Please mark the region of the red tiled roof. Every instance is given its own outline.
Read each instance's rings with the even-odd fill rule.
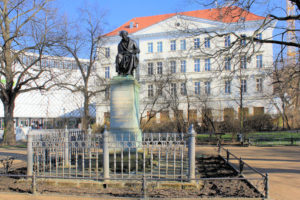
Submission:
[[[130,34],[134,33],[145,28],[169,18],[176,15],[182,15],[199,18],[204,19],[226,23],[238,22],[240,19],[245,18],[242,20],[248,21],[261,20],[266,18],[254,14],[247,11],[239,7],[225,7],[223,8],[219,8],[200,10],[184,12],[168,14],[158,15],[154,16],[140,17],[134,18],[111,32],[106,34],[105,36],[113,36],[118,35],[119,31],[126,30]],[[134,26],[130,29],[130,23]]]

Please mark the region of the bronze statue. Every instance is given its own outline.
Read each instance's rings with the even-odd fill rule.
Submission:
[[[119,35],[123,38],[122,39],[119,44],[118,47],[118,53],[116,57],[116,72],[118,72],[118,75],[133,75],[133,72],[135,68],[137,68],[139,60],[138,59],[137,54],[141,52],[140,51],[135,41],[128,37],[128,32],[126,31],[121,31]]]

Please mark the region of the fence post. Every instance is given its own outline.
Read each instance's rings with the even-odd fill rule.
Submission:
[[[90,124],[88,127],[87,133],[88,131],[88,136],[89,140],[88,138],[89,143],[88,145],[89,157],[89,161],[92,157],[91,148],[92,144],[91,139],[92,141],[92,130]]]
[[[32,176],[33,174],[33,148],[32,141],[33,143],[33,138],[32,138],[33,136],[31,131],[29,131],[27,135],[27,176]]]
[[[189,142],[188,146],[189,150],[188,148],[189,154],[189,178],[192,183],[194,181],[191,179],[195,179],[195,138],[196,134],[192,124],[189,129]]]
[[[147,176],[143,175],[142,182],[142,186],[141,190],[142,188],[143,198],[146,199],[147,199],[147,186],[146,177]]]
[[[103,135],[103,170],[104,180],[109,179],[109,133],[106,129],[106,127],[105,127]]]
[[[239,163],[239,173],[242,174],[244,166],[244,162],[243,162],[241,157],[240,156]]]
[[[65,165],[68,166],[69,166],[70,162],[69,164],[69,132],[66,124],[65,131],[65,136],[64,134],[65,140],[65,146],[64,151]]]
[[[32,186],[31,184],[32,189],[31,187],[32,191],[31,190],[32,194],[35,194],[36,192],[36,174],[34,170],[32,177]]]
[[[230,155],[229,151],[228,150],[227,148],[226,153],[226,159],[227,163],[229,163]]]
[[[218,143],[218,154],[220,157],[221,153],[221,143]]]
[[[266,173],[265,178],[265,198],[268,199],[269,189],[268,173]]]

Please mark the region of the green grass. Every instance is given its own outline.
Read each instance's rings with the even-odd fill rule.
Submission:
[[[283,145],[300,145],[300,133],[288,131],[276,131],[272,132],[255,132],[247,133],[245,138],[251,140],[252,144],[260,146],[264,146]],[[221,139],[225,141],[229,141],[233,139],[237,139],[236,135],[231,133],[225,133],[227,134],[221,136],[219,135],[212,135],[211,140],[209,140],[211,135],[207,134],[201,134],[197,135],[197,140],[203,142],[209,142],[217,141],[217,137],[221,137]],[[291,142],[292,140],[293,138],[293,143]]]
[[[23,143],[25,142],[21,143],[17,143],[16,145],[0,145],[0,148],[8,149],[15,148],[27,148],[27,143]]]
[[[300,133],[285,131],[282,131],[278,132],[256,132],[248,133],[248,137],[255,138],[263,137],[266,138],[300,138]]]

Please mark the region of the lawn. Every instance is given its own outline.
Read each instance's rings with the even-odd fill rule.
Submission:
[[[252,144],[257,145],[300,145],[300,131],[274,131],[272,132],[254,132],[246,133],[246,140],[250,140]],[[236,140],[237,140],[237,138],[236,134],[228,133],[223,134],[225,135],[218,135],[212,134],[210,139],[210,134],[198,134],[197,137],[197,141],[200,142],[215,142],[220,138],[224,141],[232,141],[232,138]]]

